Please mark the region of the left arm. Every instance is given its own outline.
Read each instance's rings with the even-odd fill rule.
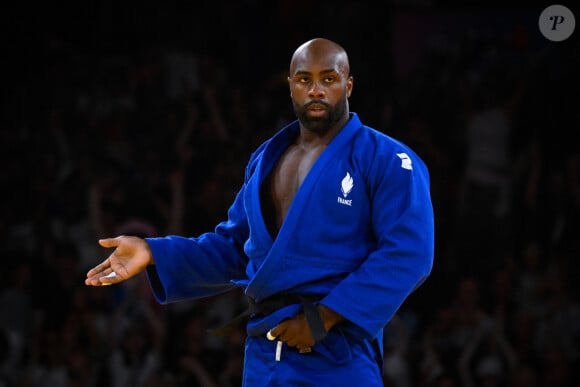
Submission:
[[[370,198],[372,213],[372,228],[377,241],[376,249],[369,254],[365,261],[345,278],[320,302],[362,329],[367,339],[373,339],[395,314],[406,298],[425,281],[432,269],[434,252],[434,217],[430,194],[428,169],[416,155],[407,150],[411,162],[408,166],[404,160],[392,155],[392,162],[374,162],[369,174]]]

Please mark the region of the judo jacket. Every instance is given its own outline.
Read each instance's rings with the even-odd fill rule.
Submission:
[[[346,318],[349,335],[370,341],[382,338],[382,330],[405,300],[431,273],[434,253],[434,217],[430,194],[428,169],[419,156],[405,144],[379,131],[362,124],[357,114],[351,111],[349,121],[321,153],[302,183],[275,239],[269,233],[262,215],[260,200],[260,187],[282,154],[299,134],[299,123],[295,121],[284,127],[253,152],[245,169],[244,181],[228,211],[227,219],[217,225],[214,230],[195,237],[170,236],[147,239],[156,262],[146,270],[154,295],[160,303],[199,298],[226,292],[236,286],[242,286],[247,296],[258,302],[275,294],[323,294],[320,302]],[[264,317],[250,320],[247,328],[249,336],[262,335],[282,320],[296,314],[301,305],[291,305]]]

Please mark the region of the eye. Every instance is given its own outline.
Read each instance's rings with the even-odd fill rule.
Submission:
[[[309,83],[311,80],[311,78],[306,76],[303,76],[298,78],[298,82],[302,83],[303,84]]]
[[[328,76],[324,78],[324,82],[328,84],[334,83],[336,81],[336,77],[332,76]]]

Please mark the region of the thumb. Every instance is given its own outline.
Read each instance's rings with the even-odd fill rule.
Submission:
[[[112,247],[116,247],[118,246],[120,242],[118,239],[118,237],[116,238],[109,238],[99,239],[98,242],[102,247],[110,248]]]

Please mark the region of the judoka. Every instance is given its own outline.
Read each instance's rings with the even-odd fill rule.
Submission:
[[[430,194],[428,168],[417,154],[404,143],[364,124],[356,113],[350,111],[349,102],[354,83],[346,51],[335,42],[317,37],[300,45],[291,58],[288,80],[290,96],[297,119],[281,129],[252,153],[246,166],[244,181],[228,211],[227,218],[212,230],[195,237],[169,236],[145,238],[122,236],[98,240],[101,246],[115,249],[104,261],[88,271],[85,283],[90,286],[110,285],[126,280],[145,270],[155,297],[162,304],[211,296],[242,286],[250,307],[243,322],[247,325],[243,386],[382,386],[383,330],[409,295],[426,280],[432,270],[434,253],[434,216]]]

